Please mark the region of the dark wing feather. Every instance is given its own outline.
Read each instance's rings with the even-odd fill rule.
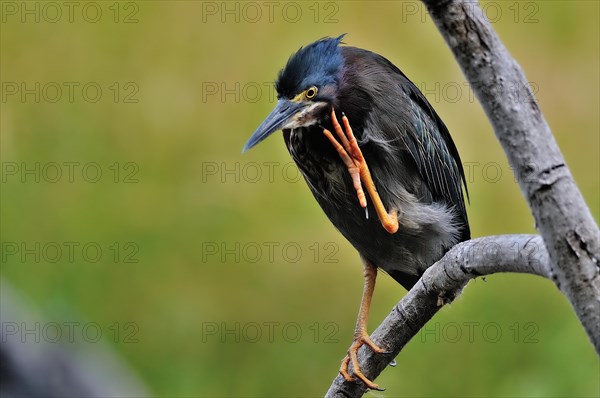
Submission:
[[[406,83],[403,88],[410,98],[414,114],[417,118],[413,129],[407,131],[407,139],[404,140],[416,164],[423,179],[432,193],[434,199],[442,199],[447,203],[454,205],[467,229],[467,239],[469,238],[468,225],[464,200],[461,184],[465,186],[465,192],[468,199],[468,192],[462,163],[457,149],[446,126],[423,95],[412,82],[406,78]]]
[[[361,87],[367,87],[364,92],[371,95],[371,105],[369,110],[374,116],[370,118],[372,126],[366,126],[364,141],[373,141],[383,143],[400,143],[402,147],[401,154],[408,152],[429,192],[433,202],[443,202],[454,208],[461,224],[461,240],[470,239],[470,234],[462,189],[463,184],[468,198],[464,172],[458,151],[445,125],[422,93],[398,68],[385,58],[369,51],[350,47],[344,47],[344,56],[352,66],[347,70],[348,86],[352,88],[353,95],[357,95]],[[389,92],[398,94],[390,97]],[[347,103],[352,103],[351,99],[347,98]],[[405,155],[401,161],[407,160]]]

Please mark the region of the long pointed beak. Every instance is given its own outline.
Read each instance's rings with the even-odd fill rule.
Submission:
[[[294,115],[298,113],[306,106],[305,104],[293,102],[288,99],[281,99],[273,110],[255,131],[247,142],[242,151],[242,153],[253,147],[273,133],[281,129],[290,122]]]

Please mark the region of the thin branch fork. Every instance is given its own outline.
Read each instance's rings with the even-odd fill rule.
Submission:
[[[400,301],[371,336],[372,340],[381,347],[388,350],[390,354],[378,354],[364,347],[359,352],[359,361],[362,371],[369,379],[374,380],[391,362],[411,339],[445,304],[450,302],[459,295],[469,280],[481,276],[502,272],[512,272],[532,274],[553,279],[548,253],[541,237],[534,235],[502,235],[477,238],[456,245],[439,261],[427,270],[419,281]],[[342,376],[338,374],[325,397],[361,397],[367,390],[364,384],[346,381]]]
[[[481,9],[470,0],[422,0],[465,74],[489,119],[515,173],[523,195],[529,206],[541,236],[525,235],[512,235],[478,238],[455,246],[439,261],[426,271],[422,278],[394,308],[392,312],[374,332],[372,338],[377,344],[389,350],[390,354],[377,354],[365,349],[359,350],[359,361],[364,374],[373,381],[408,342],[445,303],[455,298],[472,277],[500,272],[517,272],[535,274],[552,280],[569,300],[596,350],[600,355],[600,232],[568,168],[548,125],[541,112],[521,68],[511,56],[485,17]],[[327,393],[327,397],[360,397],[366,392],[365,385],[347,382],[338,374]]]
[[[423,0],[431,16],[453,53],[489,119],[512,167],[515,172],[523,195],[529,206],[537,227],[547,247],[553,271],[553,281],[569,300],[597,351],[600,355],[600,232],[575,182],[546,121],[531,91],[523,71],[507,50],[479,7],[470,0]]]

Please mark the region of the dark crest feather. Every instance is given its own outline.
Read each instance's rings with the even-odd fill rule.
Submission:
[[[290,57],[286,65],[279,73],[275,86],[279,98],[283,97],[292,98],[297,94],[313,85],[320,86],[339,82],[339,75],[343,62],[340,46],[345,33],[336,38],[326,37],[300,48],[297,52]]]

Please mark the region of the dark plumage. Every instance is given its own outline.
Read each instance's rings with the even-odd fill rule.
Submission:
[[[340,46],[341,37],[325,38],[302,48],[289,59],[276,82],[279,104],[249,140],[245,150],[253,146],[278,129],[282,129],[287,148],[305,178],[312,193],[330,220],[359,252],[366,262],[383,269],[407,289],[411,288],[423,272],[456,243],[471,238],[462,189],[465,180],[459,154],[446,127],[422,93],[400,70],[384,57],[369,51],[348,46]],[[347,116],[385,209],[398,211],[399,229],[393,234],[384,229],[376,213],[372,198],[367,199],[368,219],[359,203],[349,170],[322,130],[335,131],[330,114],[333,107],[339,120],[343,111]]]
[[[362,255],[387,272],[409,290],[422,272],[457,242],[469,239],[470,235],[461,185],[464,180],[464,173],[458,152],[446,127],[422,93],[400,70],[384,57],[366,50],[340,45],[341,36],[335,39],[325,38],[302,48],[290,58],[286,66],[280,73],[276,85],[279,98],[293,99],[299,92],[313,86],[320,88],[315,99],[333,105],[338,113],[343,111],[349,119],[382,200],[386,208],[395,207],[400,210],[399,220],[400,228],[396,234],[388,234],[381,225],[369,200],[369,219],[359,205],[349,176],[341,160],[322,132],[323,127],[333,130],[329,116],[330,107],[324,106],[315,117],[315,123],[308,126],[282,130],[288,150],[304,176],[313,194],[331,221]]]

